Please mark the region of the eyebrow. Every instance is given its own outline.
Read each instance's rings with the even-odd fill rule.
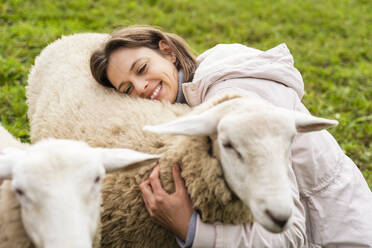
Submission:
[[[140,59],[135,60],[132,64],[130,68],[130,71],[134,71],[133,70],[135,66],[138,62],[139,61],[143,58],[138,58]],[[120,91],[121,87],[125,85],[125,83],[128,83],[126,82],[121,82],[118,87],[117,90]]]

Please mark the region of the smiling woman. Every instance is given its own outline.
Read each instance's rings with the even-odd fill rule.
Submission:
[[[111,38],[102,49],[95,52],[92,56],[90,61],[90,65],[93,77],[101,84],[108,87],[114,87],[120,92],[128,94],[132,96],[157,100],[166,100],[172,103],[176,101],[178,89],[178,78],[183,77],[186,82],[191,81],[197,66],[196,60],[184,40],[175,34],[167,33],[151,27],[139,26],[134,26],[121,29],[112,34]]]

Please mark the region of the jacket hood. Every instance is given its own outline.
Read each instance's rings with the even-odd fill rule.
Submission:
[[[264,79],[274,81],[282,84],[293,89],[301,100],[304,94],[304,85],[302,77],[300,73],[294,66],[294,60],[287,46],[283,43],[271,49],[264,51],[252,48],[239,44],[220,44],[204,52],[197,58],[199,65],[195,73],[193,81],[182,85],[184,92],[187,92],[189,87],[195,90],[197,87],[198,96],[194,96],[192,101],[188,103],[193,106],[201,102],[207,91],[210,86],[219,81],[237,78],[253,78]]]

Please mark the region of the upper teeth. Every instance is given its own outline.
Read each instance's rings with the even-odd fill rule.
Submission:
[[[161,83],[155,90],[151,96],[150,99],[152,100],[156,97],[159,92],[161,88]]]

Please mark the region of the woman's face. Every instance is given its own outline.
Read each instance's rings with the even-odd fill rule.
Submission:
[[[107,71],[107,77],[114,87],[120,92],[136,97],[145,98],[153,100],[165,100],[173,103],[176,99],[178,88],[178,72],[174,64],[176,57],[169,47],[164,41],[159,41],[159,51],[154,50],[146,47],[130,48],[122,48],[115,51],[110,55]]]

